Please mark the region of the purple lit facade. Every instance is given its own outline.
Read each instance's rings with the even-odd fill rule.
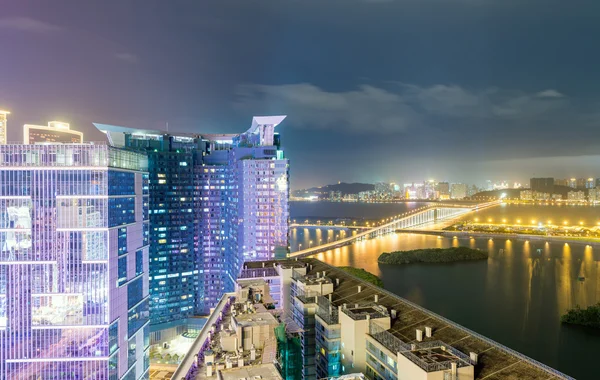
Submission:
[[[147,156],[103,145],[80,144],[53,144],[49,145],[0,145],[0,379],[148,379],[149,356],[148,261],[148,190]]]
[[[204,157],[205,166],[201,178],[203,216],[201,223],[203,230],[202,246],[204,255],[204,303],[205,311],[216,305],[224,292],[234,291],[236,280],[245,261],[252,261],[272,259],[276,257],[285,257],[288,251],[289,209],[289,161],[284,156],[278,135],[273,130],[283,120],[284,116],[271,117],[255,117],[251,127],[244,133],[238,135],[204,136],[208,142],[207,152]]]
[[[244,261],[263,260],[286,256],[288,250],[289,200],[289,162],[284,156],[275,128],[286,116],[253,117],[252,126],[242,134],[198,134],[143,130],[95,123],[98,129],[106,133],[111,145],[126,147],[147,152],[150,162],[150,212],[151,218],[150,239],[150,274],[151,320],[153,327],[162,323],[179,320],[196,312],[206,313],[219,302],[223,293],[232,291]],[[193,235],[194,250],[190,249],[189,240],[168,232],[184,230]],[[195,310],[191,310],[188,299],[193,284],[192,279],[197,280],[195,295]],[[187,183],[180,183],[187,170],[193,173]],[[161,183],[164,188],[159,194],[152,193]],[[180,286],[181,279],[185,277],[189,286]],[[174,213],[179,217],[159,218]],[[199,253],[195,250],[197,241]]]

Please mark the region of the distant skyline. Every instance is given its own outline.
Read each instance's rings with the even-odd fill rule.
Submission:
[[[291,161],[291,187],[296,189],[341,182],[401,181],[408,178],[431,178],[469,183],[507,179],[525,182],[531,177],[600,177],[600,91],[600,51],[594,48],[600,29],[600,3],[588,1],[530,0],[334,0],[275,1],[269,0],[172,3],[150,0],[140,4],[109,0],[100,7],[93,3],[58,0],[4,3],[0,23],[0,45],[4,47],[0,67],[0,109],[9,109],[9,141],[20,141],[23,123],[44,125],[51,120],[69,121],[72,129],[83,131],[85,140],[100,140],[105,137],[93,129],[92,122],[156,129],[187,132],[243,132],[252,115],[285,114],[289,117],[278,127],[287,154]]]

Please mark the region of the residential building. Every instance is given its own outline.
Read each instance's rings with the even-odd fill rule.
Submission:
[[[216,372],[232,370],[252,371],[259,362],[268,365],[273,361],[284,379],[425,379],[483,379],[493,373],[496,378],[535,379],[539,378],[562,379],[567,377],[531,359],[519,354],[412,303],[336,268],[314,259],[246,262],[235,293],[230,293],[222,299],[187,356],[198,354],[199,379],[215,379],[220,375]],[[258,323],[276,327],[277,351],[276,361],[272,359],[272,337],[268,332],[247,331],[232,327],[249,318]],[[178,368],[173,378],[186,378],[193,370],[193,359]],[[298,352],[286,342],[297,337],[301,340],[302,355],[288,355],[291,351]],[[287,293],[288,301],[276,302],[269,292]],[[302,373],[291,374],[288,370],[300,364]],[[240,343],[244,341],[255,349],[254,354]],[[272,310],[271,315],[262,317],[265,310]],[[255,317],[241,316],[248,312]]]
[[[462,199],[466,197],[467,195],[467,185],[465,184],[460,183],[456,183],[451,185],[451,198],[454,199]]]
[[[525,200],[530,201],[534,199],[533,196],[533,192],[530,190],[523,190],[521,191],[520,192],[520,200]]]
[[[70,124],[68,123],[57,121],[50,121],[47,126],[25,124],[23,130],[24,144],[55,143],[83,143],[83,133],[81,132],[70,129]]]
[[[596,187],[588,190],[588,201],[591,202],[599,202],[600,200],[600,187]]]
[[[585,199],[585,192],[580,190],[578,191],[569,191],[567,194],[567,200],[572,201],[584,201]]]
[[[450,195],[450,184],[447,182],[439,182],[437,185],[437,191],[439,192],[440,198],[445,198]]]
[[[204,236],[201,230],[201,192],[199,184],[203,165],[202,154],[205,144],[200,136],[171,134],[152,131],[133,130],[123,127],[95,124],[111,138],[123,137],[122,145],[142,152],[148,156],[148,180],[149,204],[143,205],[149,209],[150,231],[149,266],[150,276],[149,280],[151,321],[154,330],[161,327],[155,325],[188,318],[203,311],[204,289],[204,277],[200,274],[202,260],[200,239]]]
[[[288,250],[289,200],[289,163],[281,149],[279,134],[273,130],[286,116],[254,117],[250,129],[240,134],[186,134],[134,129],[100,124],[94,125],[106,133],[110,143],[116,146],[125,146],[146,152],[150,160],[151,220],[151,295],[153,310],[153,325],[183,318],[195,313],[206,313],[219,302],[223,293],[232,291],[244,261],[265,260],[285,256]]]
[[[8,129],[7,128],[7,116],[11,113],[7,111],[0,110],[0,145],[2,145],[7,144],[8,140],[7,133]]]
[[[569,186],[570,182],[568,179],[555,179],[554,181],[554,185],[557,186]]]
[[[0,318],[0,379],[147,379],[149,366],[148,242],[147,175],[147,159],[145,155],[104,145],[80,144],[58,144],[28,145],[0,145],[0,265]]]
[[[554,185],[555,181],[553,177],[550,177],[546,178],[531,178],[530,181],[530,188],[532,191],[536,191],[548,193],[552,193],[554,189]]]
[[[589,178],[586,180],[585,187],[587,189],[592,189],[596,187],[596,182],[594,178]]]

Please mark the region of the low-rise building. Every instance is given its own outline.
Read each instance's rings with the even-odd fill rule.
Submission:
[[[520,191],[520,200],[529,200],[527,201],[533,200],[533,192],[530,190],[522,190],[524,191]]]
[[[199,354],[196,361],[184,360],[186,367],[180,367],[175,375],[188,379],[222,378],[226,379],[247,378],[251,376],[288,380],[311,379],[433,380],[461,380],[490,378],[539,379],[568,379],[568,377],[410,302],[316,259],[301,259],[246,263],[237,291],[226,295],[210,318],[189,355]],[[271,292],[279,292],[281,296],[278,303],[265,303]],[[270,332],[254,330],[254,324],[274,329],[276,345]],[[281,376],[258,372],[272,370],[270,363],[279,369]],[[239,335],[238,326],[252,320],[251,330],[243,326]],[[189,378],[189,373],[200,373]]]
[[[569,191],[567,194],[567,199],[570,201],[584,201],[585,199],[585,192],[580,190],[581,191]]]

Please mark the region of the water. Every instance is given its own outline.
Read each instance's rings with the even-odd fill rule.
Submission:
[[[391,234],[319,254],[317,258],[335,266],[351,266],[363,268],[381,277],[385,288],[469,328],[579,379],[597,379],[596,360],[600,346],[600,331],[561,325],[558,319],[566,310],[578,304],[584,307],[600,302],[600,249],[580,244],[567,244],[555,242],[477,238],[456,239],[418,234]],[[488,260],[465,263],[443,264],[414,264],[402,266],[379,265],[376,258],[383,252],[432,247],[446,247],[459,245],[482,249],[490,253]],[[552,206],[529,206],[525,209],[520,206],[505,206],[486,211],[486,217],[499,218],[517,213],[514,217],[526,217],[522,210],[557,218],[568,216],[572,219],[594,219],[597,208],[546,208]],[[292,250],[300,244],[309,244],[337,235],[354,233],[350,230],[332,229],[292,229]],[[322,215],[331,210],[325,202],[318,210]],[[586,281],[579,281],[578,276],[584,276]]]

